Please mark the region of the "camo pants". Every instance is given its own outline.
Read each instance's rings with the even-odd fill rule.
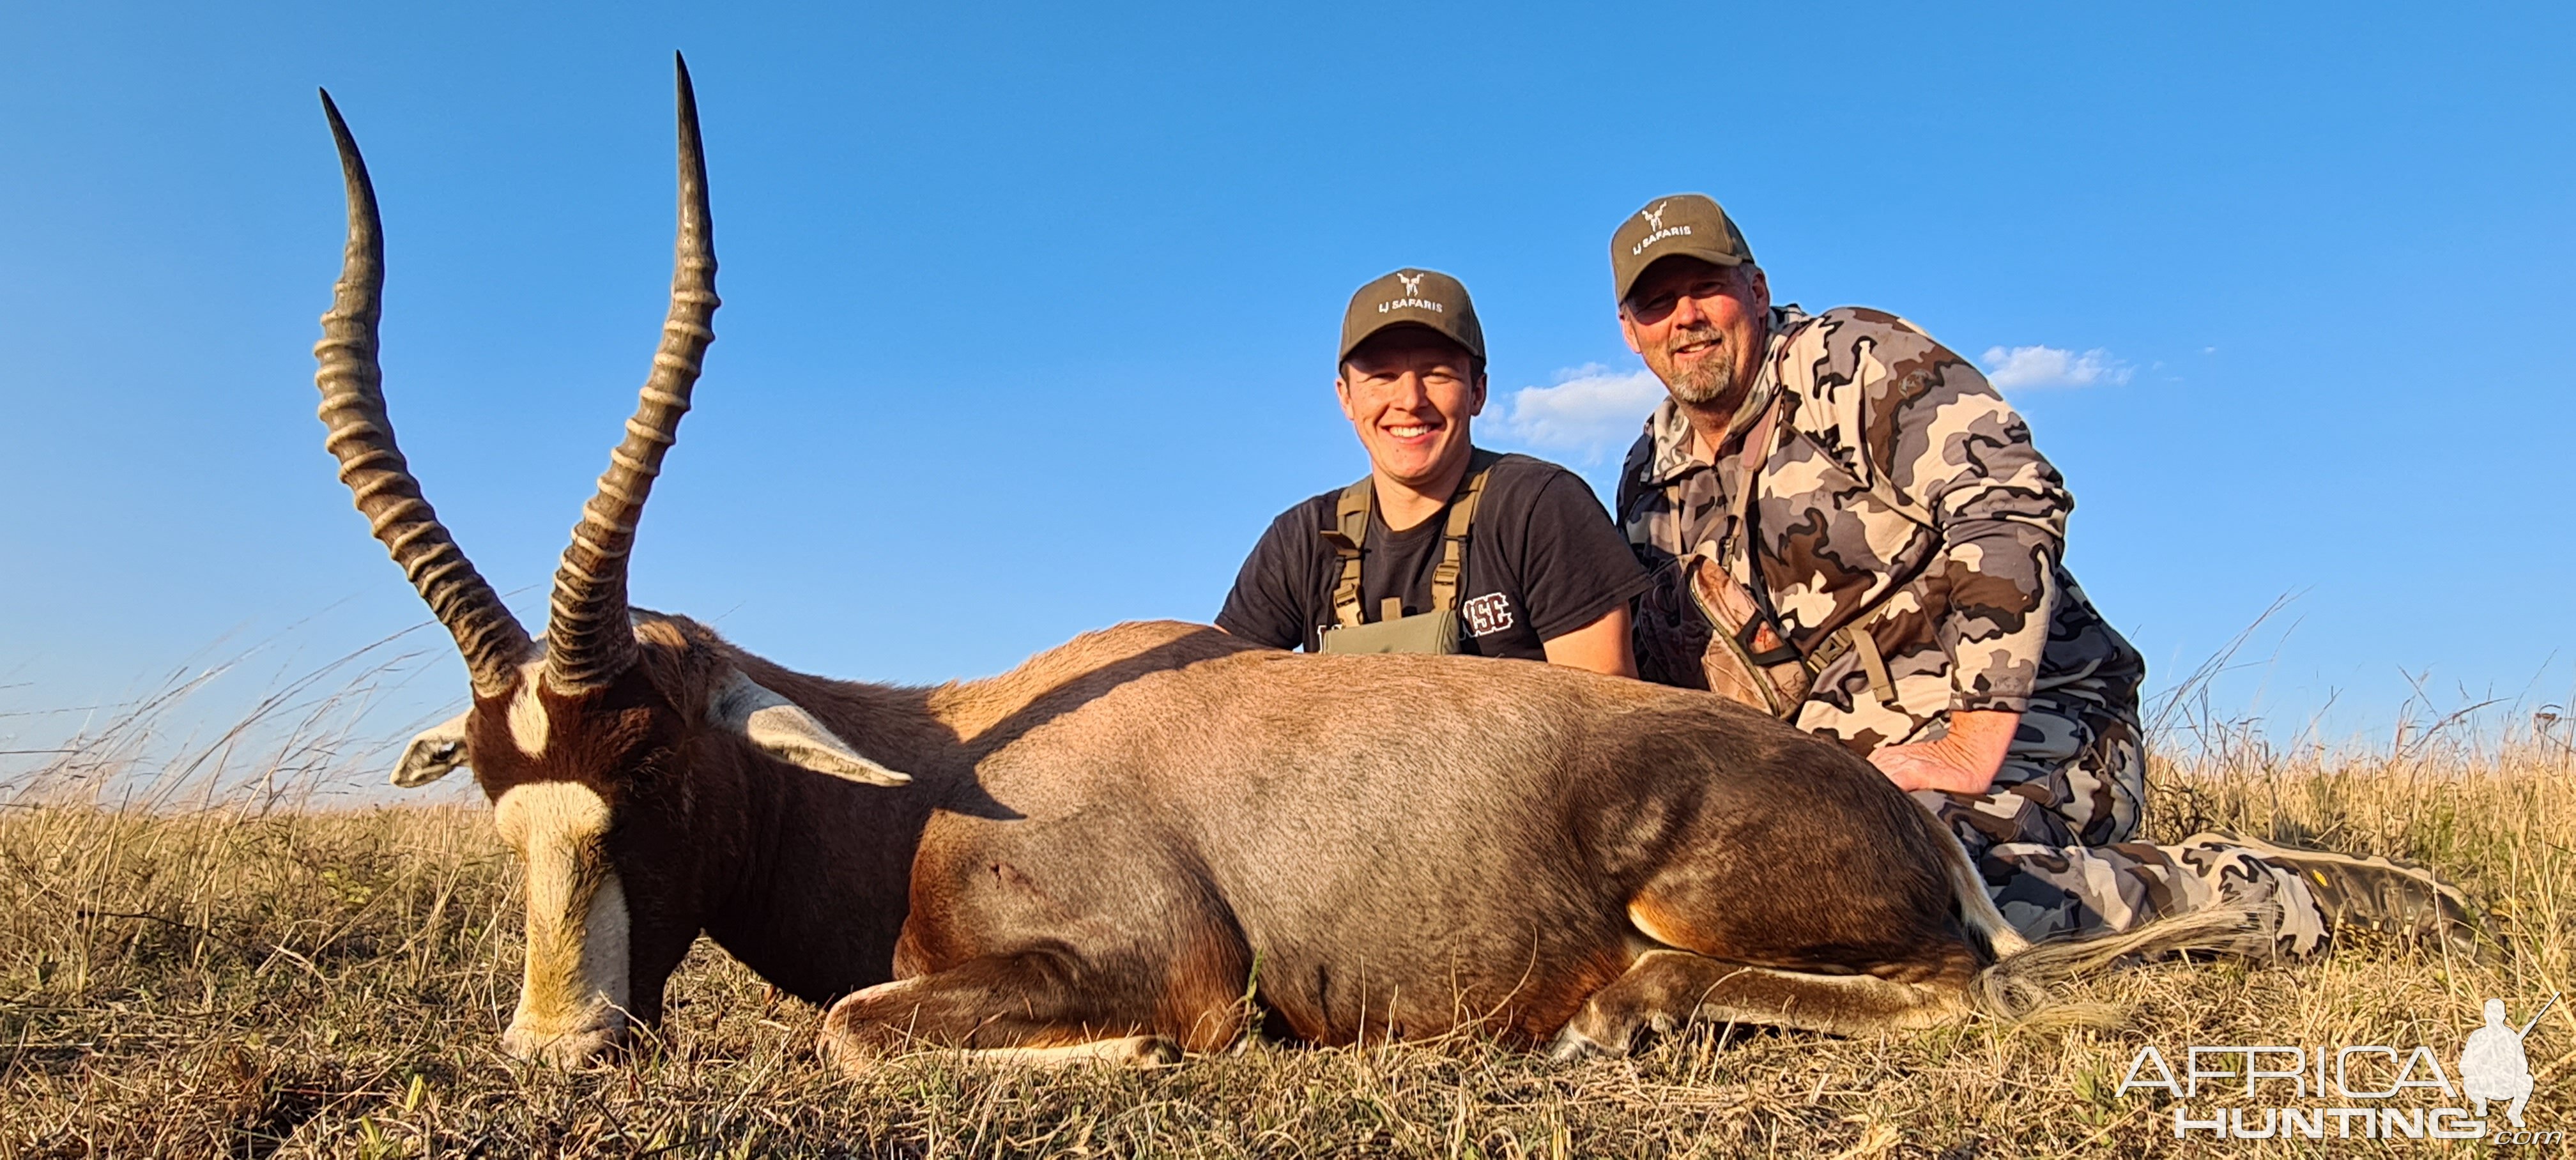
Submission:
[[[2306,954],[2318,948],[2326,934],[2325,920],[2304,883],[2288,870],[2267,863],[2220,835],[2203,833],[2169,846],[2134,841],[2146,791],[2141,730],[2135,721],[2090,702],[2041,695],[2034,700],[1992,789],[1982,796],[1927,790],[1913,794],[1959,837],[2009,923],[2030,939],[2123,932],[2142,922],[2227,901],[2278,900],[2280,915],[2276,944],[2287,953]]]

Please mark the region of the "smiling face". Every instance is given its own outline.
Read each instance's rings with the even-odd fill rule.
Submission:
[[[1678,255],[1657,262],[1640,275],[1620,309],[1622,335],[1678,402],[1689,408],[1730,412],[1752,387],[1766,342],[1770,302],[1766,277],[1752,264],[1725,266]]]
[[[1422,326],[1400,326],[1381,331],[1353,350],[1344,361],[1335,386],[1344,414],[1352,423],[1377,473],[1410,487],[1430,487],[1465,461],[1471,452],[1469,422],[1484,407],[1487,386],[1480,367],[1463,346]]]

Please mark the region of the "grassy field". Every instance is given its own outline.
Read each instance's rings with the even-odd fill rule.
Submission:
[[[2041,1031],[1982,1025],[1863,1041],[1713,1029],[1675,1037],[1631,1059],[1558,1067],[1470,1040],[1336,1051],[1257,1045],[1155,1073],[1010,1071],[934,1054],[892,1061],[862,1080],[825,1068],[811,1051],[819,1019],[703,943],[678,976],[661,1038],[624,1067],[571,1074],[517,1065],[496,1050],[515,990],[520,940],[515,868],[474,806],[324,808],[251,778],[218,792],[110,798],[99,777],[33,776],[0,797],[0,1156],[1134,1156],[1197,1155],[1993,1157],[2330,1154],[2567,1155],[2567,1146],[2419,1141],[2177,1142],[2161,1095],[2113,1092],[2142,1044],[2177,1058],[2188,1044],[2427,1044],[2448,1068],[2486,996],[2506,997],[2516,1022],[2569,982],[2576,918],[2576,806],[2568,750],[2545,730],[2498,749],[2412,744],[2361,757],[2282,759],[2260,745],[2218,746],[2183,764],[2159,761],[2154,836],[2218,828],[2429,862],[2495,909],[2502,950],[2489,962],[2446,961],[2437,950],[2358,938],[2311,962],[2164,962],[2120,969],[2071,993],[2127,1013],[2108,1028]],[[2576,1020],[2562,1003],[2530,1035],[2534,1129],[2575,1127]]]

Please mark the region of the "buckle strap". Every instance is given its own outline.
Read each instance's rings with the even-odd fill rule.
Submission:
[[[1850,640],[1869,679],[1871,692],[1881,706],[1892,708],[1897,705],[1893,678],[1870,626],[1873,615],[1844,628],[1841,635]]]
[[[1365,623],[1361,603],[1361,552],[1373,510],[1373,488],[1371,479],[1365,477],[1343,489],[1337,504],[1335,526],[1322,531],[1322,535],[1334,548],[1339,558],[1340,570],[1333,596],[1333,607],[1336,623],[1343,627],[1353,627]]]
[[[1493,465],[1501,458],[1500,454],[1476,448],[1471,454],[1468,474],[1450,506],[1444,531],[1443,557],[1435,567],[1430,588],[1430,606],[1433,611],[1456,610],[1467,546],[1478,502]]]
[[[1361,593],[1361,557],[1374,509],[1373,477],[1364,477],[1344,488],[1336,504],[1335,525],[1319,533],[1335,550],[1340,566],[1332,603],[1336,624],[1347,628],[1365,624]],[[1430,596],[1431,610],[1454,610],[1457,606],[1467,547],[1478,502],[1491,469],[1502,456],[1488,450],[1472,449],[1468,473],[1450,503],[1444,530],[1443,557],[1434,569]]]

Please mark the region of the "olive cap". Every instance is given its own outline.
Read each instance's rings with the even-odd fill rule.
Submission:
[[[1482,329],[1465,286],[1452,276],[1435,271],[1405,268],[1387,274],[1361,287],[1350,300],[1342,327],[1338,362],[1379,331],[1399,325],[1420,325],[1459,344],[1478,360],[1486,357]]]
[[[1624,302],[1641,274],[1656,261],[1671,256],[1688,256],[1723,266],[1753,263],[1753,257],[1740,231],[1717,203],[1706,195],[1686,193],[1655,199],[1623,221],[1614,232],[1610,246],[1615,301]]]

